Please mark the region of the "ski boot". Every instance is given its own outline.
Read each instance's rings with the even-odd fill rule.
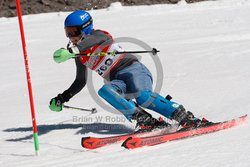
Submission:
[[[181,127],[180,131],[194,129],[196,128],[208,126],[213,124],[213,123],[204,118],[201,120],[195,117],[192,112],[188,111],[186,111],[184,107],[181,105],[180,105],[173,114],[172,118],[178,122]]]
[[[148,132],[149,132],[155,129],[161,129],[169,127],[172,125],[166,122],[161,118],[159,120],[155,118],[150,114],[144,110],[139,106],[137,106],[137,108],[135,112],[132,116],[132,119],[137,121],[137,123],[136,127],[137,127],[141,128],[135,133]]]

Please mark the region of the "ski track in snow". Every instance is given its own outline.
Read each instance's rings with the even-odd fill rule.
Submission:
[[[70,101],[69,105],[89,108],[96,107],[99,113],[91,115],[87,113],[67,110],[60,113],[49,112],[48,105],[49,100],[66,89],[73,82],[75,75],[74,61],[69,61],[59,65],[54,63],[52,57],[53,51],[61,47],[65,47],[67,42],[63,28],[63,22],[68,13],[60,12],[25,16],[23,17],[35,103],[40,145],[40,156],[34,156],[29,104],[19,31],[17,18],[0,18],[0,48],[2,55],[0,62],[1,81],[0,120],[0,167],[10,167],[15,166],[24,167],[35,166],[39,167],[52,166],[68,167],[73,166],[121,166],[176,166],[187,167],[194,166],[213,167],[217,166],[236,167],[250,167],[250,161],[250,132],[249,123],[230,129],[215,133],[143,148],[135,150],[127,150],[121,147],[119,143],[94,150],[88,150],[81,148],[80,140],[82,136],[107,136],[131,132],[134,125],[123,119],[122,115],[117,115],[104,111],[90,98],[89,91],[85,89]],[[160,50],[159,56],[162,63],[164,72],[161,92],[163,96],[171,94],[176,102],[182,103],[187,109],[192,111],[199,117],[204,117],[213,121],[220,121],[230,119],[249,113],[250,107],[250,84],[250,0],[218,0],[191,4],[187,4],[183,1],[176,5],[162,5],[123,7],[118,4],[114,4],[108,9],[90,11],[94,19],[95,28],[107,30],[115,37],[135,37]],[[151,58],[147,55],[143,55],[142,60],[151,70],[156,79],[156,70]],[[102,79],[93,73],[96,91],[103,83]],[[137,46],[128,46],[128,50],[138,50]],[[155,117],[160,115],[151,112]],[[104,119],[98,121],[97,116]],[[107,118],[114,118],[113,121]]]

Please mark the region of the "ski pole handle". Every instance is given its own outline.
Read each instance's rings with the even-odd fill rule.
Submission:
[[[96,108],[88,109],[81,108],[75,107],[64,105],[63,104],[63,108],[71,109],[75,110],[84,111],[88,111],[92,113],[93,115],[93,113],[97,113],[97,109]]]

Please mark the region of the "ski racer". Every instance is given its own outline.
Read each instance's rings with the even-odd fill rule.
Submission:
[[[75,95],[83,89],[87,81],[87,69],[93,70],[95,71],[108,82],[101,87],[98,92],[98,95],[107,101],[111,105],[118,110],[130,121],[135,120],[140,128],[149,130],[170,126],[165,121],[161,121],[152,117],[151,115],[142,108],[146,108],[154,111],[169,119],[172,119],[178,122],[181,127],[186,128],[194,128],[205,125],[210,122],[205,119],[201,120],[195,117],[190,111],[186,111],[183,106],[152,91],[153,78],[150,72],[146,66],[139,61],[135,55],[131,54],[115,54],[117,55],[97,56],[83,56],[75,58],[76,72],[76,78],[70,87],[50,100],[49,107],[52,111],[60,112],[63,108],[63,104],[71,99]],[[114,42],[113,37],[108,32],[101,30],[93,29],[93,20],[91,16],[88,12],[81,10],[77,10],[67,16],[64,23],[65,35],[70,39],[66,49],[59,49],[54,52],[54,60],[59,63],[64,61],[64,55],[87,54],[97,52],[108,52],[123,51],[121,46]],[[132,94],[134,97],[127,97],[126,94]]]

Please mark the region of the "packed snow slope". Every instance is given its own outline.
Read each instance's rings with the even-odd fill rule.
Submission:
[[[94,114],[66,109],[59,113],[49,111],[48,104],[50,99],[68,88],[75,78],[75,67],[73,59],[59,65],[53,62],[52,55],[55,50],[65,46],[68,41],[64,34],[63,22],[68,13],[52,13],[24,16],[23,18],[27,42],[27,46],[34,96],[37,121],[39,130],[40,156],[34,156],[30,111],[25,72],[17,18],[0,18],[0,49],[1,53],[0,66],[1,79],[0,122],[0,167],[38,167],[56,166],[60,167],[91,166],[113,166],[117,167],[140,166],[146,167],[157,166],[194,166],[213,167],[217,166],[250,167],[250,130],[249,123],[227,130],[220,132],[135,150],[127,150],[120,147],[120,143],[96,150],[88,150],[81,148],[80,139],[84,136],[97,136],[101,137],[127,133],[132,131],[135,124],[127,121],[121,116],[104,110],[90,96],[91,92],[86,88],[73,98],[67,105],[89,108],[97,107],[98,113]],[[250,0],[219,0],[186,5],[184,1],[176,5],[164,5],[125,7],[115,4],[107,9],[90,11],[94,19],[95,28],[107,30],[115,37],[132,37],[143,41],[149,45],[160,50],[159,57],[163,66],[164,74],[157,74],[155,65],[149,55],[142,55],[142,60],[152,72],[156,82],[156,76],[162,76],[163,82],[161,93],[164,96],[171,93],[175,101],[179,102],[198,116],[214,121],[226,120],[249,113],[250,109],[250,16]],[[104,82],[97,74],[93,74],[93,80],[96,92]],[[126,44],[128,50],[141,50],[139,46]]]

